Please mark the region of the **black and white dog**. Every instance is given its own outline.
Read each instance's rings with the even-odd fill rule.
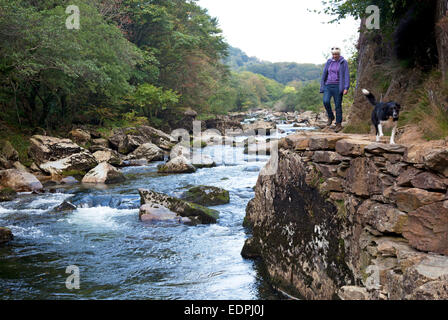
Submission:
[[[372,122],[375,127],[376,131],[376,141],[379,142],[381,137],[384,136],[383,131],[383,126],[390,124],[391,118],[393,127],[391,136],[390,140],[390,144],[395,144],[395,141],[394,141],[397,128],[397,124],[399,117],[399,113],[401,108],[400,104],[393,101],[387,103],[377,102],[373,94],[366,89],[362,89],[363,93],[374,107],[371,118]]]

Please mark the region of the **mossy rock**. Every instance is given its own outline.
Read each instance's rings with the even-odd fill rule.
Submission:
[[[219,217],[219,212],[215,210],[207,208],[201,205],[194,203],[189,202],[185,202],[185,208],[184,206],[183,216],[188,217],[199,217],[202,223],[205,224],[209,224],[216,223],[216,222]]]
[[[10,229],[5,227],[0,227],[0,244],[8,242],[12,240],[13,240],[14,237]]]
[[[139,193],[141,197],[141,205],[148,203],[158,204],[163,206],[174,212],[178,213],[179,216],[184,217],[192,218],[196,221],[200,221],[200,223],[205,224],[209,224],[216,223],[219,216],[219,212],[201,205],[197,204],[173,197],[160,193],[155,192],[151,190],[139,189]]]
[[[17,195],[17,192],[11,188],[5,188],[0,190],[0,202],[11,201],[15,199]]]
[[[76,179],[80,181],[87,173],[85,171],[79,170],[67,170],[62,173],[62,175],[65,179],[65,177],[70,177],[70,176],[75,178]]]
[[[207,186],[198,186],[190,189],[184,194],[184,199],[190,202],[206,206],[210,206],[221,205],[226,204],[230,202],[230,197],[228,191],[217,187]]]

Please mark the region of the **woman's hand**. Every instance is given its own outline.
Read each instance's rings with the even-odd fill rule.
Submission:
[[[348,90],[344,90],[343,93],[345,95],[349,94],[348,93]]]

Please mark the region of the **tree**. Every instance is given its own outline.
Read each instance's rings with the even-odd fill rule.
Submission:
[[[153,117],[157,118],[160,112],[167,109],[167,108],[171,108],[179,102],[179,95],[175,92],[170,89],[166,90],[163,89],[150,84],[141,84],[136,90],[133,94],[130,99],[132,105],[139,107],[144,116],[146,116],[150,121]]]

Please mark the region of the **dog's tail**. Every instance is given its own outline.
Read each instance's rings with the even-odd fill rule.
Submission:
[[[362,89],[363,94],[364,94],[369,101],[373,106],[377,106],[375,105],[377,104],[375,96],[367,90],[366,89]]]

